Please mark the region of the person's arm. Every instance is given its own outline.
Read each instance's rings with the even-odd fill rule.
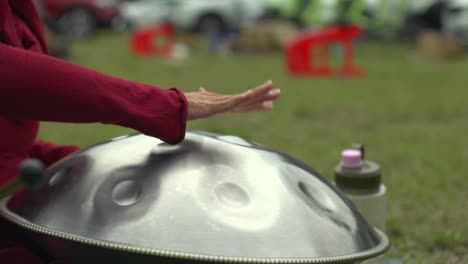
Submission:
[[[28,264],[47,264],[43,261],[37,256],[29,249],[19,244],[19,243],[8,245],[4,247],[2,246],[2,242],[10,242],[8,241],[0,241],[0,258],[4,264],[13,264],[17,263]]]
[[[86,123],[100,122],[106,124],[114,124],[135,129],[145,134],[159,138],[169,143],[177,143],[184,139],[186,126],[188,102],[184,94],[176,88],[165,90],[157,87],[113,77],[44,55],[0,44],[0,115],[15,119],[39,120],[44,121]]]
[[[27,264],[46,264],[46,262],[44,261],[31,250],[27,248],[24,244],[19,242],[23,240],[23,234],[18,227],[12,224],[1,218],[0,219],[0,262],[6,264],[22,263]]]
[[[30,154],[30,158],[36,158],[42,161],[46,167],[47,167],[66,156],[80,149],[80,146],[70,145],[57,145],[52,143],[46,142],[40,140],[36,140],[33,145]]]

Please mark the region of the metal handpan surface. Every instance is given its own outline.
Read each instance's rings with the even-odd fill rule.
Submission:
[[[177,145],[169,145],[157,139],[140,134],[129,135],[100,143],[78,152],[47,169],[48,184],[37,190],[28,190],[3,201],[0,213],[7,219],[24,228],[52,254],[77,262],[84,261],[83,254],[115,263],[153,263],[158,258],[165,263],[175,260],[179,261],[247,263],[354,263],[383,253],[389,247],[389,241],[383,233],[370,227],[349,200],[321,175],[300,161],[284,153],[235,137],[190,130],[183,142]]]

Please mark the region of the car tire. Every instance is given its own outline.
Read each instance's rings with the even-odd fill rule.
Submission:
[[[94,13],[90,10],[86,8],[78,7],[80,8],[74,8],[65,12],[57,21],[58,26],[61,32],[73,38],[84,38],[89,37],[95,33],[98,23],[97,19]]]
[[[218,15],[212,14],[208,14],[210,15],[205,15],[201,17],[196,25],[195,30],[196,31],[202,33],[210,33],[218,30],[226,26],[226,24],[222,18]]]

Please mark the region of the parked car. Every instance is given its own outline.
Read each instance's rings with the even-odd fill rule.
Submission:
[[[170,21],[175,24],[178,29],[190,31],[206,32],[226,26],[234,28],[238,28],[256,20],[261,14],[261,2],[249,0],[153,0],[127,0],[121,7],[121,15],[128,23],[134,27],[165,21]]]
[[[410,35],[417,35],[418,32],[427,28],[443,31],[450,34],[454,34],[460,37],[464,45],[468,45],[468,0],[412,0],[409,11],[407,26],[410,30]]]
[[[445,30],[449,33],[458,35],[461,38],[464,45],[468,45],[468,0],[452,0],[449,7],[444,16],[444,24]]]
[[[99,26],[117,26],[120,20],[120,0],[40,0],[50,19],[55,21],[58,27],[62,31],[73,37],[86,37],[92,35]]]

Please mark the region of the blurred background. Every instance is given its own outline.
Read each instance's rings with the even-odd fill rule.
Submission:
[[[398,259],[405,263],[468,263],[468,136],[467,72],[468,68],[468,0],[216,0],[35,0],[46,27],[51,55],[108,74],[165,88],[176,87],[186,92],[197,90],[201,86],[219,93],[238,93],[271,79],[283,93],[273,112],[230,115],[191,122],[188,128],[238,136],[282,150],[304,161],[327,177],[333,179],[333,168],[339,161],[341,150],[355,143],[365,144],[368,158],[381,163],[384,181],[388,188],[387,233],[393,243],[386,257]],[[349,59],[339,36],[331,45],[323,44],[325,34],[332,28],[358,26],[362,33],[352,38],[354,59],[351,63],[360,70],[358,74],[343,75],[335,71],[320,71],[313,74],[298,74],[290,69],[296,53],[294,46],[305,39],[326,47],[330,67],[338,68]],[[133,132],[123,128],[98,124],[69,124],[43,123],[40,138],[58,143],[87,146],[108,138]],[[314,57],[312,46],[306,46],[311,56],[309,64],[324,62]]]

